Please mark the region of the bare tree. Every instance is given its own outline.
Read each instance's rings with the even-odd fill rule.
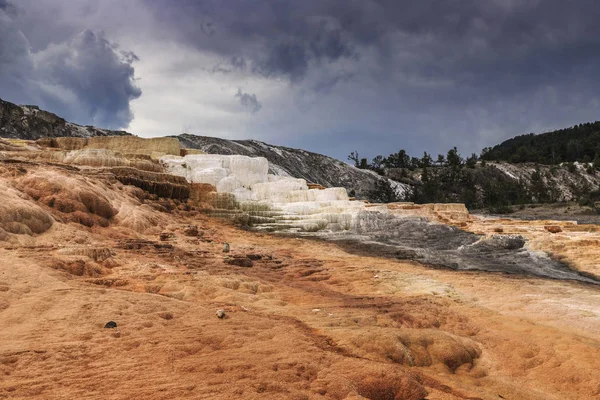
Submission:
[[[353,161],[356,168],[357,166],[357,169],[360,165],[360,158],[357,150],[354,151],[349,154],[348,159],[348,160]]]

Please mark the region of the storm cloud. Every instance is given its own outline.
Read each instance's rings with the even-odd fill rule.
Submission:
[[[253,113],[258,112],[262,108],[262,104],[258,100],[256,95],[242,92],[241,87],[236,94],[235,97],[238,98],[241,105],[246,108]]]
[[[597,119],[600,108],[600,85],[595,72],[600,69],[600,24],[596,23],[600,5],[593,0],[581,0],[574,4],[558,0],[285,0],[281,1],[259,0],[143,0],[94,2],[90,0],[21,0],[18,7],[1,19],[18,24],[2,30],[0,68],[2,90],[9,85],[15,97],[24,92],[74,116],[100,123],[112,119],[126,124],[132,109],[136,114],[129,127],[137,134],[149,136],[177,133],[185,127],[193,133],[234,138],[252,138],[322,152],[343,159],[355,148],[368,157],[404,148],[414,155],[442,152],[455,145],[464,155],[518,134],[543,131]],[[19,90],[30,75],[45,83],[43,90]],[[140,59],[122,54],[115,41],[134,51]],[[77,98],[86,107],[65,107],[68,98]],[[61,59],[71,60],[80,67],[70,69]],[[42,58],[50,66],[39,72]],[[94,38],[83,39],[88,28]],[[43,22],[49,27],[44,31],[37,29]],[[91,59],[106,60],[97,66]],[[7,64],[4,53],[12,56]]]
[[[0,11],[1,11],[7,14],[14,15],[16,9],[15,8],[13,4],[8,2],[7,0],[0,0]]]
[[[27,38],[14,20],[20,10],[3,0],[0,5],[0,95],[8,100],[20,103],[35,104],[52,111],[71,121],[113,128],[122,128],[128,126],[133,117],[129,102],[141,96],[141,90],[136,86],[134,69],[132,64],[139,59],[135,54],[119,50],[117,45],[108,41],[102,32],[97,33],[87,30],[73,36],[69,41],[62,43],[49,43],[47,47],[36,52],[32,50]],[[2,14],[2,10],[10,10]]]
[[[182,0],[149,1],[145,3],[162,16],[158,21],[171,36],[203,51],[213,51],[237,60],[241,58],[252,61],[252,71],[270,77],[284,76],[296,82],[305,76],[309,68],[319,68],[324,63],[367,56],[379,65],[370,72],[385,80],[398,73],[430,81],[441,80],[471,86],[482,85],[507,90],[552,82],[558,77],[588,63],[597,63],[600,56],[596,51],[600,38],[600,28],[592,11],[600,8],[595,1],[583,0],[575,7],[559,0],[526,0],[517,2],[500,0],[465,0],[377,1],[317,0],[272,2],[267,0],[200,1]]]

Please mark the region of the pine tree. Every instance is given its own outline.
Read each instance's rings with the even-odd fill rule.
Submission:
[[[438,166],[440,166],[444,165],[445,161],[445,159],[444,155],[440,154],[438,154],[437,161]]]

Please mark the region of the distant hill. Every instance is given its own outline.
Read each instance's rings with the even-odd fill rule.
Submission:
[[[128,132],[103,129],[90,126],[83,126],[69,122],[62,118],[52,113],[42,110],[38,107],[33,105],[19,105],[0,99],[0,137],[9,138],[32,140],[48,137],[82,137],[105,136],[117,136],[132,135]]]
[[[484,149],[481,158],[487,161],[507,161],[513,163],[531,162],[549,165],[559,164],[563,162],[590,162],[597,160],[600,164],[600,120],[593,123],[581,124],[568,128],[540,134],[529,134],[517,136],[491,148]]]

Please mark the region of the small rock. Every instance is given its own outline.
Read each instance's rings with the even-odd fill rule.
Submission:
[[[404,260],[417,258],[418,256],[417,252],[415,250],[407,249],[403,249],[396,251],[395,255],[397,259]]]
[[[230,251],[230,247],[229,243],[224,243],[223,246],[223,252],[228,253]]]
[[[183,231],[186,236],[199,236],[200,234],[199,230],[197,225],[189,225],[185,227]]]
[[[216,312],[216,316],[221,319],[225,318],[226,315],[224,310],[220,309],[222,310],[217,310]]]
[[[224,261],[228,264],[247,268],[252,267],[254,263],[253,262],[252,260],[244,256],[236,256],[238,257],[230,258],[229,258]]]
[[[110,321],[105,324],[104,328],[115,328],[117,327],[117,323],[113,321]]]
[[[553,233],[558,233],[562,232],[562,228],[560,226],[554,225],[546,225],[548,226],[544,226],[544,229],[549,232],[555,234]]]
[[[175,235],[171,232],[164,232],[160,233],[160,237],[159,235],[161,241],[166,241],[172,239],[174,236]]]
[[[170,320],[173,319],[173,314],[170,312],[161,312],[157,315],[161,318],[166,320]]]

